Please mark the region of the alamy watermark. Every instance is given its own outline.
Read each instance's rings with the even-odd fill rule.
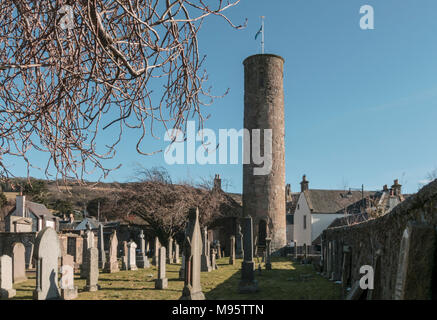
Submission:
[[[254,164],[253,175],[265,175],[269,174],[272,168],[272,129],[254,129],[250,131],[244,128],[237,131],[236,129],[218,129],[218,140],[216,134],[212,129],[205,128],[200,130],[196,133],[195,128],[195,121],[187,121],[186,138],[181,130],[167,130],[163,140],[173,142],[165,149],[164,156],[165,162],[170,165],[177,164],[240,164],[239,159],[242,159],[242,164]],[[196,146],[197,141],[201,143]],[[228,146],[230,151],[228,156]],[[241,148],[239,141],[241,141]]]

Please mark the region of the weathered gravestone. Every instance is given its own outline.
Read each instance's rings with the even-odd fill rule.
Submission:
[[[28,280],[27,279],[25,271],[25,247],[22,243],[16,242],[12,245],[12,255],[13,277],[13,281],[14,283],[18,283],[24,281]]]
[[[352,284],[352,258],[351,247],[348,245],[344,245],[343,248],[343,255],[342,274],[342,278],[341,282],[342,282],[343,295],[346,296],[348,288],[350,288]]]
[[[229,264],[231,265],[235,265],[235,236],[232,235],[230,238],[230,251]]]
[[[265,266],[266,270],[270,270],[272,269],[271,260],[271,238],[267,237],[269,238],[265,238],[266,251],[265,254],[266,259],[265,262]]]
[[[222,255],[220,242],[217,242],[216,248],[217,250],[217,258],[220,259],[222,258]]]
[[[123,245],[122,262],[122,270],[129,270],[128,263],[128,256],[129,252],[128,247],[128,243],[127,241],[123,241]]]
[[[36,288],[32,295],[35,300],[43,300],[60,299],[60,293],[58,285],[58,275],[59,259],[61,256],[61,251],[58,236],[55,230],[51,227],[47,227],[38,233],[38,235],[35,241],[34,254],[34,260],[36,264]]]
[[[179,245],[175,240],[175,254],[174,252],[175,259],[175,263],[178,264],[180,263],[180,258]]]
[[[113,230],[113,231],[110,238],[109,251],[109,258],[107,263],[106,264],[105,272],[110,273],[120,272],[119,271],[119,266],[117,258],[118,246],[118,241],[116,233],[116,230]]]
[[[165,246],[163,246],[159,249],[158,270],[158,277],[155,281],[155,288],[158,289],[164,289],[168,287],[168,280],[166,277],[166,250]]]
[[[203,246],[201,258],[201,271],[204,272],[210,272],[211,270],[210,260],[209,256],[208,239],[207,227],[205,227],[203,233],[203,242],[202,240]]]
[[[7,255],[2,255],[0,258],[0,298],[3,299],[8,299],[13,297],[16,295],[16,291],[13,287],[13,275],[12,258]]]
[[[253,260],[253,232],[252,217],[243,217],[244,233],[244,239],[243,237],[244,245],[244,258],[241,271],[242,277],[239,284],[239,293],[252,293],[258,291],[258,284],[254,274],[255,264]]]
[[[179,280],[184,280],[185,274],[185,257],[183,253],[182,256],[182,260],[181,267],[179,271]]]
[[[88,222],[86,226],[88,228],[87,229],[84,234],[83,239],[83,249],[81,270],[80,274],[80,278],[86,278],[88,273],[87,269],[86,269],[89,264],[86,260],[88,257],[88,250],[93,247],[94,247],[94,233],[92,232],[90,223]]]
[[[153,257],[152,262],[153,265],[157,266],[159,257],[159,251],[160,245],[159,238],[157,237],[155,237],[154,248],[154,253]]]
[[[184,300],[204,300],[205,297],[202,291],[200,282],[201,268],[201,261],[202,243],[200,227],[198,218],[199,214],[197,207],[189,210],[189,220],[186,232],[184,244],[184,259],[185,265],[184,269],[185,273],[184,280],[184,286],[181,299]]]
[[[78,294],[78,290],[77,286],[74,286],[74,257],[71,255],[64,255],[61,260],[61,280],[60,284],[61,290],[61,298],[65,300],[71,300],[76,298]]]
[[[173,258],[173,238],[171,237],[169,238],[168,249],[168,258],[167,260],[169,264],[173,264],[174,263]]]
[[[93,247],[89,249],[88,249],[86,262],[87,260],[87,269],[86,286],[83,290],[93,292],[98,290],[99,289],[98,282],[99,275],[98,260],[98,249]]]
[[[129,270],[138,270],[137,266],[136,265],[136,250],[137,246],[135,242],[131,240],[128,244],[128,266]]]
[[[403,234],[400,248],[399,259],[394,296],[394,300],[427,300],[432,298],[432,283],[434,260],[436,233],[434,226],[416,222],[409,222]]]
[[[210,253],[211,261],[211,269],[213,270],[217,270],[218,268],[216,261],[216,249],[211,249]]]
[[[137,255],[137,267],[145,269],[145,268],[149,268],[150,266],[148,258],[146,254],[146,247],[145,243],[143,230],[141,230],[140,235],[140,253],[141,254]]]
[[[106,257],[104,243],[104,239],[103,226],[101,223],[99,226],[98,240],[99,258],[99,268],[104,269],[106,265]]]
[[[239,223],[237,226],[236,245],[236,252],[235,254],[237,259],[243,258],[244,254],[243,243],[243,234],[241,230],[241,226]]]

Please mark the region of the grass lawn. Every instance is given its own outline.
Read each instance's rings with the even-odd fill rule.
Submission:
[[[238,260],[234,266],[228,264],[228,257],[217,260],[219,269],[207,273],[202,271],[201,278],[201,283],[206,299],[215,300],[226,299],[257,300],[269,299],[276,300],[309,299],[341,299],[341,286],[322,277],[316,273],[311,265],[300,265],[294,264],[287,258],[272,258],[272,270],[262,270],[260,275],[257,269],[255,273],[260,292],[252,294],[238,294],[238,285],[241,275],[240,269],[242,260]],[[79,289],[78,300],[176,300],[180,298],[184,282],[178,280],[180,265],[167,265],[168,288],[163,290],[155,290],[154,281],[157,276],[157,268],[153,266],[148,269],[140,269],[136,271],[122,271],[112,274],[100,273],[99,280],[100,290],[96,292],[83,292],[86,283],[85,279],[80,279],[78,274],[75,275],[75,284]],[[32,299],[32,292],[35,287],[35,273],[28,273],[29,280],[13,285],[18,294],[12,299]]]

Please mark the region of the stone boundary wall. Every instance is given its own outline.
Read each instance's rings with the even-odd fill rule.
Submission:
[[[25,255],[26,267],[30,267],[28,266],[31,265],[31,257],[33,253],[33,247],[36,237],[36,232],[19,232],[15,233],[7,232],[0,232],[0,255],[6,254],[7,255],[12,256],[11,249],[12,251],[12,246],[14,242],[18,242],[22,243],[25,247]]]
[[[397,206],[389,213],[379,218],[352,225],[326,229],[322,235],[322,274],[334,281],[341,281],[344,288],[353,286],[364,275],[359,272],[361,266],[368,265],[374,267],[375,277],[374,290],[369,290],[371,299],[394,299],[395,293],[401,243],[404,232],[409,222],[421,223],[435,228],[437,224],[437,179],[423,188],[416,194],[412,196]],[[426,271],[430,269],[435,271],[436,266],[435,257],[437,257],[435,250],[435,242],[432,246],[434,252],[423,252],[419,254],[430,255],[428,261],[433,261],[432,265],[418,265]],[[416,243],[418,252],[425,247],[431,247],[424,244]],[[432,294],[434,298],[437,294],[436,289],[436,280],[434,280]]]

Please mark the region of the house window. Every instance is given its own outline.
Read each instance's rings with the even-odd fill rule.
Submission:
[[[307,227],[307,218],[306,220],[307,216],[305,214],[303,217],[303,228],[306,229]]]

